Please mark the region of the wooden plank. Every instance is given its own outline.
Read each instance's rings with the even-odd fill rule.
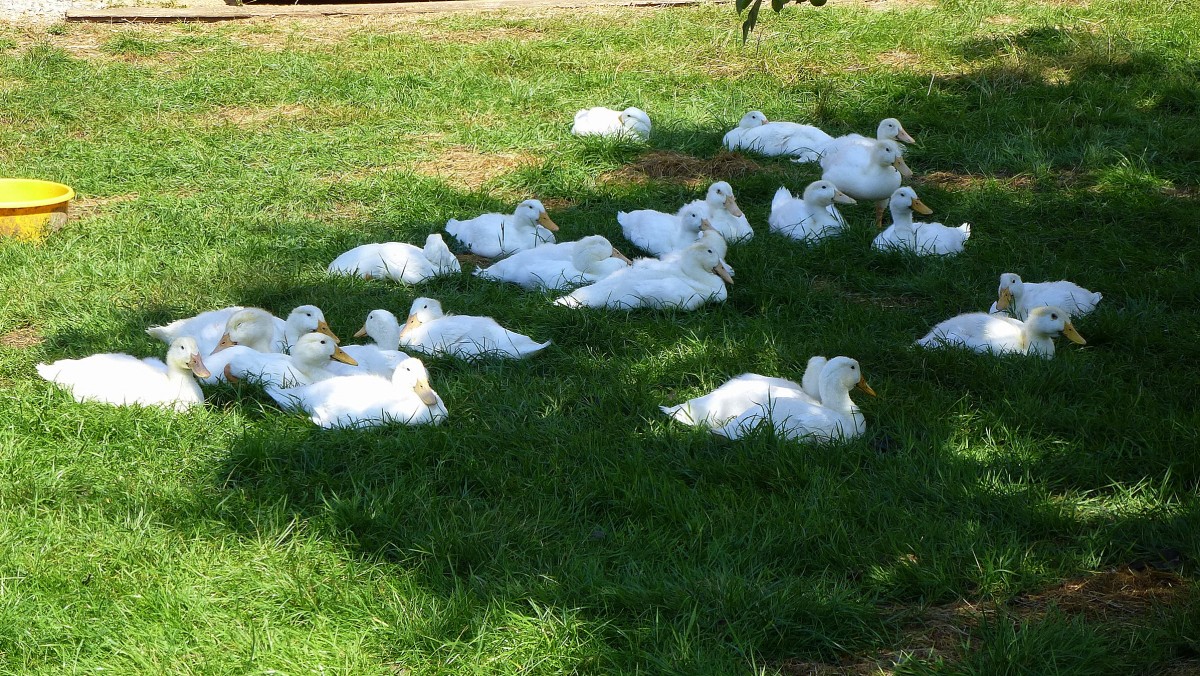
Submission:
[[[294,18],[335,16],[418,14],[422,13],[563,8],[582,8],[600,6],[648,7],[690,5],[700,4],[703,0],[439,0],[433,1],[399,2],[360,4],[275,5],[248,4],[241,6],[224,5],[188,8],[123,7],[90,10],[80,9],[68,11],[67,21],[88,22],[156,22],[197,21],[208,22],[267,17],[283,17]]]

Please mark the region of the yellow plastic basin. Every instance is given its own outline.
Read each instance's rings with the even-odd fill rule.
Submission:
[[[10,236],[25,240],[39,240],[46,234],[63,226],[67,222],[68,205],[74,194],[73,188],[56,182],[32,179],[0,178],[0,236]]]

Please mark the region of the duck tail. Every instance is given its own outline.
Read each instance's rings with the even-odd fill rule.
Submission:
[[[957,228],[964,234],[964,239],[968,239],[971,235],[971,223],[964,223]]]
[[[776,192],[772,199],[771,206],[773,210],[778,208],[783,204],[793,199],[793,196],[786,187],[780,187]]]

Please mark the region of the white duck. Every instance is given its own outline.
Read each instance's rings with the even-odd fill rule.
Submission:
[[[589,307],[605,307],[629,310],[640,307],[694,309],[708,302],[723,302],[727,296],[726,284],[734,283],[720,258],[721,250],[703,238],[684,250],[663,259],[638,259],[629,267],[588,286],[582,287],[554,301],[558,305],[572,308]]]
[[[740,120],[738,126],[725,134],[722,141],[723,146],[730,150],[743,149],[743,139],[748,132],[759,128],[768,124],[768,120],[764,114],[760,111],[750,111],[743,116]]]
[[[988,313],[1007,312],[1019,319],[1025,319],[1034,308],[1044,306],[1056,306],[1061,308],[1073,317],[1080,317],[1088,314],[1094,310],[1103,297],[1100,292],[1092,292],[1076,284],[1065,280],[1052,282],[1034,283],[1025,283],[1016,273],[1005,273],[1001,275],[998,290],[998,299],[991,307]]]
[[[533,290],[542,288],[559,290],[582,284],[593,283],[629,265],[630,261],[605,238],[599,235],[592,235],[575,242],[547,244],[516,253],[486,268],[477,268],[473,274],[485,279],[508,282]]]
[[[903,178],[912,175],[904,161],[899,146],[895,141],[874,141],[865,145],[853,144],[821,158],[821,165],[823,169],[822,179],[830,181],[846,194],[857,200],[869,200],[876,202],[876,225],[881,226],[884,205],[895,190],[899,188]]]
[[[684,206],[676,215],[647,209],[630,212],[618,212],[617,219],[626,238],[638,248],[657,256],[686,247],[695,242],[699,236],[701,228],[708,222],[706,215],[706,207],[695,203]]]
[[[575,115],[571,133],[580,136],[594,135],[645,140],[649,138],[651,131],[651,121],[646,112],[636,107],[630,107],[620,111],[604,107],[595,107],[579,110]]]
[[[487,213],[465,221],[449,219],[445,230],[455,237],[473,254],[491,258],[507,255],[545,243],[553,243],[558,227],[550,218],[543,204],[539,200],[531,199],[520,203],[512,214]]]
[[[277,335],[277,319],[267,311],[256,308],[246,308],[233,313],[227,322],[225,331],[216,347],[204,359],[210,375],[201,378],[202,383],[211,385],[225,380],[224,371],[229,362],[240,354],[257,352],[270,353],[284,348],[284,343]]]
[[[341,348],[358,364],[354,366],[349,364],[335,361],[328,364],[329,371],[338,376],[373,374],[390,377],[398,365],[410,356],[398,350],[400,327],[398,320],[392,312],[384,309],[376,309],[369,312],[363,326],[353,336],[357,338],[368,337],[373,343],[358,345],[346,345]]]
[[[314,423],[323,428],[352,428],[371,427],[397,423],[408,425],[439,424],[447,418],[447,412],[444,402],[429,386],[427,370],[419,359],[409,358],[400,363],[389,378],[376,375],[359,375],[335,377],[308,385],[284,389],[266,387],[267,393],[286,410],[301,410],[308,413]]]
[[[724,146],[731,150],[745,149],[769,156],[789,156],[803,158],[811,158],[807,161],[815,161],[823,147],[832,141],[833,137],[814,126],[788,122],[771,122],[759,111],[751,111],[742,117],[738,127],[727,133],[723,140]]]
[[[469,359],[476,357],[524,358],[537,353],[549,346],[552,342],[538,343],[527,336],[506,329],[489,317],[445,314],[440,303],[434,299],[422,297],[413,301],[407,321],[400,334],[400,344],[430,355],[442,355]]]
[[[177,320],[167,325],[148,328],[146,333],[169,344],[176,337],[189,336],[194,338],[203,354],[211,354],[220,342],[231,318],[237,313],[245,309],[239,305],[218,310],[208,311],[194,317]],[[314,305],[302,305],[293,309],[286,320],[280,320],[264,310],[258,310],[270,319],[275,329],[270,351],[285,352],[289,346],[294,345],[301,335],[314,331],[322,332],[338,341],[336,336],[329,327],[321,310]]]
[[[839,234],[845,229],[845,221],[833,203],[854,204],[855,200],[842,192],[830,181],[822,180],[810,183],[805,189],[801,199],[795,198],[786,187],[779,188],[772,200],[768,223],[771,230],[793,239],[814,243],[830,236]]]
[[[683,207],[696,206],[705,209],[702,215],[706,218],[712,227],[731,243],[745,242],[753,238],[754,232],[744,214],[738,206],[731,184],[724,181],[717,181],[710,185],[704,200],[696,200]]]
[[[285,387],[312,383],[335,376],[328,368],[333,359],[352,365],[357,364],[329,335],[313,332],[301,337],[291,349],[290,354],[255,352],[242,347],[227,348],[236,352],[222,370],[225,380],[234,382],[245,379],[258,384]]]
[[[937,222],[913,223],[913,210],[924,215],[933,213],[931,209],[921,201],[913,189],[909,187],[901,187],[894,192],[889,200],[890,209],[894,223],[877,236],[871,245],[878,250],[898,250],[907,251],[920,255],[954,255],[962,252],[971,233],[971,224],[965,223],[956,227],[949,227]]]
[[[449,249],[438,232],[428,235],[423,249],[407,243],[393,242],[366,244],[354,248],[338,256],[328,267],[328,273],[353,275],[368,279],[387,278],[406,283],[415,284],[437,276],[457,273],[461,271],[459,262]]]
[[[789,380],[748,373],[734,377],[706,395],[689,400],[680,405],[659,407],[665,414],[681,423],[709,428],[719,427],[750,408],[765,405],[782,398],[799,398],[819,404],[819,376],[827,361],[823,356],[810,358],[801,384]]]
[[[194,338],[183,336],[172,340],[167,352],[165,361],[153,358],[139,359],[127,354],[99,354],[79,359],[66,359],[47,364],[36,364],[36,370],[43,379],[59,384],[70,391],[75,400],[80,402],[93,401],[114,405],[165,406],[181,412],[204,401],[203,394],[195,378],[210,375]]]
[[[1053,357],[1054,349],[1053,338],[1061,333],[1071,341],[1082,345],[1087,343],[1073,326],[1067,312],[1055,306],[1034,308],[1025,322],[1009,317],[978,312],[959,315],[937,324],[927,335],[916,341],[918,345],[929,348],[948,347],[963,347],[978,352],[990,352],[996,354],[1029,354],[1047,358]]]
[[[821,404],[797,397],[778,398],[747,409],[725,424],[712,430],[716,434],[733,439],[739,438],[763,423],[768,422],[780,437],[820,442],[854,438],[862,435],[866,430],[865,418],[850,397],[849,391],[855,387],[875,397],[875,393],[863,378],[858,361],[840,355],[830,360],[822,370],[819,380]]]
[[[875,139],[871,139],[862,135],[854,133],[834,138],[822,149],[821,155],[837,153],[844,148],[855,144],[869,147],[873,140],[883,141],[885,140],[896,141],[902,153],[905,147],[900,143],[915,143],[914,139],[906,132],[898,119],[894,118],[886,118],[879,123]],[[819,157],[808,159],[797,159],[796,162],[807,161],[817,161]]]

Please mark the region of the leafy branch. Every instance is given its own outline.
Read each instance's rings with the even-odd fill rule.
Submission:
[[[750,33],[756,25],[763,0],[736,0],[736,8],[739,15],[749,7],[749,12],[742,25],[743,39],[743,43],[747,40]],[[778,14],[785,5],[792,1],[790,0],[771,0],[771,8]],[[807,0],[810,4],[819,7],[825,5],[827,0]],[[806,0],[795,0],[798,5]]]

